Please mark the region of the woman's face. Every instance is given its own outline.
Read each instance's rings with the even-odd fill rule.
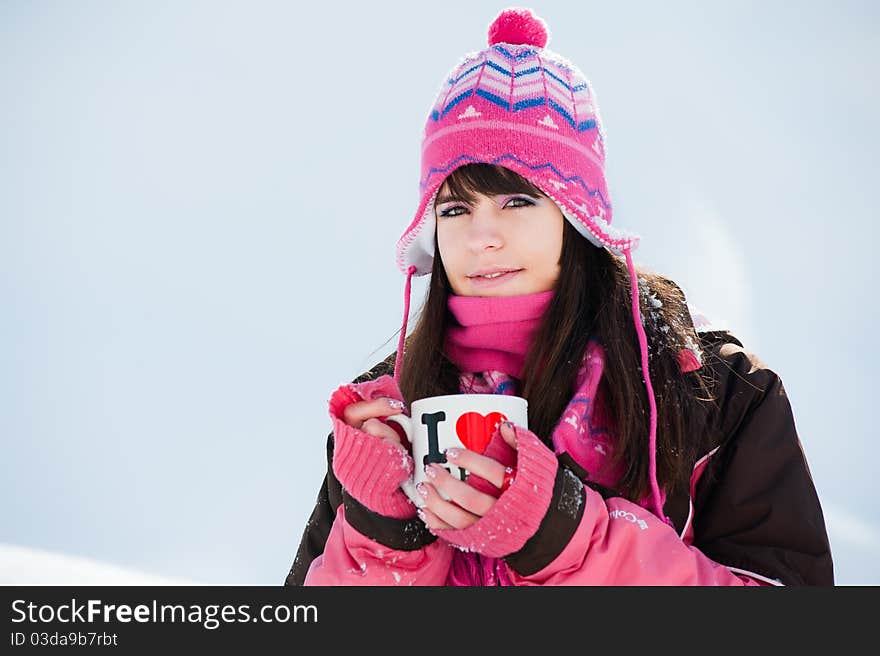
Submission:
[[[564,223],[565,219],[558,207],[550,198],[519,193],[490,196],[479,194],[473,203],[451,197],[445,183],[438,193],[435,209],[437,240],[446,274],[454,294],[464,296],[508,296],[538,293],[553,289],[559,277]],[[477,274],[495,270],[515,270],[494,279],[486,279]]]

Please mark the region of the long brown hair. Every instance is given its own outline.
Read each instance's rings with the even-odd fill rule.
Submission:
[[[554,295],[537,330],[525,361],[519,394],[529,401],[529,428],[548,445],[554,429],[574,392],[577,374],[590,336],[596,337],[605,348],[604,382],[608,403],[617,425],[614,463],[624,462],[623,474],[617,484],[617,492],[636,502],[649,490],[649,436],[650,408],[641,370],[641,356],[632,315],[630,277],[624,260],[586,240],[566,219],[560,260],[561,270]],[[705,401],[712,401],[703,369],[682,374],[677,358],[679,349],[699,344],[682,291],[672,280],[638,266],[640,306],[649,347],[649,366],[657,407],[657,480],[669,495],[688,480],[698,443],[696,437],[705,424]],[[400,388],[407,402],[424,397],[459,392],[458,371],[443,351],[446,324],[450,318],[446,301],[451,290],[437,244],[435,230],[435,256],[430,282],[415,326],[407,339]],[[473,202],[477,194],[523,193],[544,196],[538,188],[511,170],[486,164],[470,164],[455,170],[446,181],[455,196]]]

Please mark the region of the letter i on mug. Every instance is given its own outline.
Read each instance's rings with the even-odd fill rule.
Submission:
[[[426,479],[424,467],[431,463],[438,463],[444,466],[455,476],[465,480],[468,473],[446,461],[445,450],[452,447],[463,447],[482,454],[502,421],[510,421],[519,426],[527,428],[527,400],[517,396],[498,394],[456,394],[428,397],[411,402],[411,417],[402,414],[386,417],[385,421],[393,421],[401,426],[411,444],[415,466],[413,479],[405,482],[401,487],[412,501],[419,507],[424,506],[424,500],[416,493],[415,486]]]

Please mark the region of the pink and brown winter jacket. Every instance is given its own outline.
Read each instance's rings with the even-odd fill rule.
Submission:
[[[833,566],[823,514],[796,430],[791,408],[781,381],[726,330],[699,331],[705,366],[711,367],[718,407],[709,417],[688,485],[666,499],[664,513],[673,521],[671,527],[649,511],[586,479],[584,471],[566,454],[559,456],[550,504],[535,533],[516,552],[504,556],[503,580],[519,585],[833,585]],[[363,505],[335,479],[333,468],[334,433],[327,440],[328,470],[285,585],[446,585],[455,550],[400,507],[380,513]],[[395,353],[353,381],[354,387],[393,373]]]

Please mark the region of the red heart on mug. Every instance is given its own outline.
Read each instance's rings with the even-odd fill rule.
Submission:
[[[492,412],[484,416],[477,412],[468,412],[461,415],[456,422],[456,434],[464,446],[470,450],[482,454],[492,437],[497,426],[508,418],[500,412]]]

